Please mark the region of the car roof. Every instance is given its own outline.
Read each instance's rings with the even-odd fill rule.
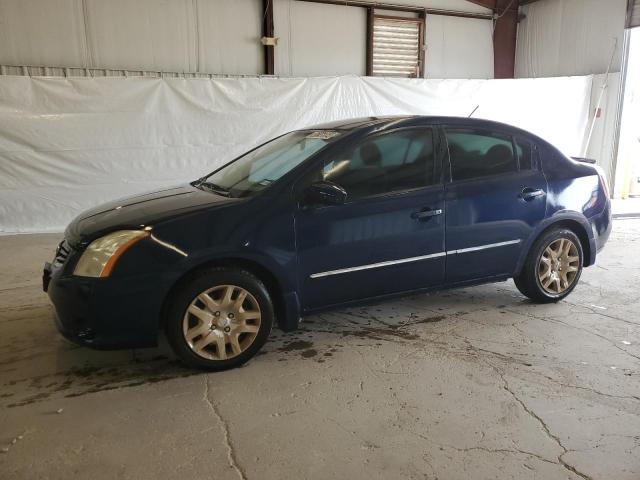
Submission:
[[[536,138],[540,140],[536,135],[517,127],[503,123],[486,119],[449,116],[398,115],[396,116],[377,116],[347,119],[326,123],[305,128],[305,130],[310,129],[355,130],[362,129],[374,126],[376,131],[383,130],[389,128],[407,126],[415,126],[433,124],[443,124],[490,129],[508,130],[514,133],[519,133],[528,135]]]
[[[382,116],[380,117],[363,117],[340,120],[334,121],[312,126],[304,129],[319,129],[342,130],[352,130],[372,126],[378,124],[391,123],[393,120],[415,118],[412,116]]]

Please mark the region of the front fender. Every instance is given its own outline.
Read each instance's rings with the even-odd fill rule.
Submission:
[[[285,331],[295,330],[299,323],[301,315],[300,301],[295,286],[295,258],[283,263],[278,263],[284,259],[277,260],[259,252],[231,250],[218,250],[214,252],[209,251],[183,260],[171,268],[169,273],[171,277],[164,295],[166,299],[176,286],[193,272],[208,265],[238,265],[251,271],[259,277],[267,286],[271,292],[276,310],[278,326]]]

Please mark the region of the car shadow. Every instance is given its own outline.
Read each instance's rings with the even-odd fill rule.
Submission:
[[[103,391],[134,387],[198,375],[207,372],[185,366],[172,352],[164,336],[160,336],[158,348],[117,351],[97,351],[72,344],[60,337],[52,325],[50,307],[33,309],[34,316],[27,321],[47,326],[42,336],[49,339],[47,347],[43,347],[40,339],[28,336],[21,342],[16,340],[7,348],[0,349],[0,405],[9,408],[16,408],[53,398],[72,398]],[[323,363],[329,361],[351,342],[380,345],[384,342],[410,343],[419,339],[421,330],[437,328],[437,324],[444,323],[479,306],[486,308],[502,307],[501,303],[522,303],[522,298],[515,300],[511,292],[498,290],[484,291],[480,297],[470,289],[466,289],[462,301],[451,301],[455,293],[440,293],[432,295],[418,295],[360,307],[348,308],[306,317],[298,330],[289,333],[274,329],[267,343],[254,359],[240,368],[247,368],[256,362],[285,362],[302,359]]]

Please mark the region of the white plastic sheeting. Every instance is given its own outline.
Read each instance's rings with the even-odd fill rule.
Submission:
[[[468,115],[477,104],[481,105],[474,116],[498,120],[520,126],[546,138],[570,154],[579,154],[585,133],[592,77],[507,80],[434,80],[367,78],[351,76],[302,79],[253,78],[187,79],[116,78],[35,78],[0,75],[0,232],[59,231],[82,210],[111,199],[197,178],[259,143],[283,132],[332,120],[372,115],[411,114]]]

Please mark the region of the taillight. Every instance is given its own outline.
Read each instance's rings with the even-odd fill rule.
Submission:
[[[610,198],[609,187],[607,180],[603,171],[599,169],[598,173],[606,198]]]
[[[594,167],[599,177],[600,182],[602,186],[606,198],[610,198],[609,187],[604,171],[600,166],[596,165],[594,165]]]

